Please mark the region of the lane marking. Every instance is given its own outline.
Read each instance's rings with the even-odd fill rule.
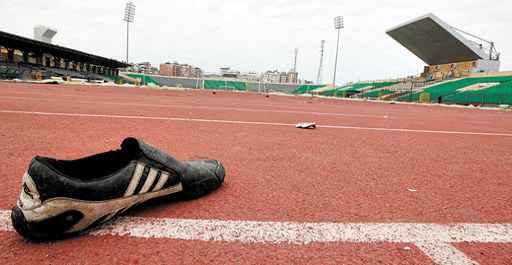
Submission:
[[[441,242],[419,242],[415,245],[428,256],[436,263],[440,265],[478,265],[478,263],[472,260],[468,257],[461,251],[455,247],[449,244]]]
[[[410,243],[414,244],[435,262],[442,265],[449,264],[477,264],[460,251],[449,244],[466,242],[483,243],[512,243],[512,224],[431,224],[409,223],[308,223],[286,222],[241,221],[185,219],[133,217],[120,217],[116,221],[103,226],[91,232],[92,236],[115,236],[145,238],[158,238],[182,240],[215,241],[250,243],[285,244],[294,244],[303,245],[313,243]],[[0,209],[0,231],[13,231],[10,220],[10,211]]]
[[[11,213],[11,211],[4,210],[0,210],[0,231],[9,232],[15,231],[14,230],[14,228],[12,227],[10,215]]]
[[[229,124],[261,125],[295,127],[296,124],[270,122],[248,121],[225,120],[207,119],[186,118],[174,117],[139,116],[121,115],[99,114],[67,113],[44,112],[28,111],[0,110],[0,113],[19,114],[51,116],[82,117],[109,118],[132,119],[158,120],[192,122],[218,123]],[[512,133],[482,132],[453,131],[431,130],[414,129],[392,128],[365,127],[336,125],[317,125],[317,128],[342,129],[349,130],[364,130],[369,131],[392,132],[418,133],[439,134],[463,135],[484,136],[512,137]]]
[[[221,107],[199,106],[176,105],[170,104],[166,105],[162,104],[154,104],[132,103],[113,102],[101,101],[66,101],[66,103],[74,103],[91,105],[92,104],[107,104],[111,105],[132,106],[156,107],[165,108],[176,108],[193,109],[216,110],[238,111],[253,112],[268,112],[277,113],[300,114],[307,114],[321,116],[332,116],[355,117],[375,118],[384,119],[394,119],[388,115],[355,114],[347,113],[318,112],[303,111],[293,110],[262,109],[230,107]],[[62,101],[53,99],[47,99],[16,97],[2,97],[0,100],[5,99],[18,99],[38,101],[63,102]]]

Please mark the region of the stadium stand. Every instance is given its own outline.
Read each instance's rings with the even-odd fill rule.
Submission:
[[[93,73],[88,73],[80,72],[68,69],[46,67],[39,65],[24,62],[12,63],[0,62],[0,79],[34,79],[34,75],[39,75],[41,79],[49,79],[53,77],[67,77],[76,79],[91,80],[103,80],[112,81],[114,77],[110,76],[106,76]]]
[[[466,105],[470,104],[479,105],[501,105],[503,104],[512,105],[512,81],[508,81],[492,87],[485,89],[480,90],[466,91],[452,95],[446,96],[443,100],[444,103],[453,104],[462,104]]]
[[[358,83],[350,85],[339,87],[335,89],[328,90],[318,93],[323,96],[348,97],[359,94],[369,92],[375,90],[392,86],[399,82],[372,82],[366,83]]]
[[[47,79],[51,77],[65,77],[89,80],[111,80],[118,75],[120,69],[128,66],[126,63],[68,48],[0,31],[0,64],[3,68],[0,71],[0,78],[11,79]]]
[[[14,67],[6,65],[0,65],[0,79],[15,79],[19,77],[22,74],[17,67]]]
[[[466,100],[462,100],[465,96],[469,100],[471,99],[469,95],[474,95],[474,97],[484,97],[485,94],[490,99],[492,98],[491,94],[496,94],[495,91],[501,93],[508,93],[506,84],[503,88],[499,85],[512,81],[512,76],[496,76],[492,77],[464,78],[431,86],[421,91],[400,97],[396,100],[401,101],[417,102],[421,94],[425,92],[429,94],[432,102],[444,102],[445,99],[451,98],[450,103],[459,104],[465,104]],[[462,89],[479,84],[489,84],[496,83],[496,85],[488,89],[466,91],[462,91]],[[456,97],[456,94],[462,94],[461,97]],[[461,102],[457,102],[456,99],[461,99]],[[496,91],[496,86],[500,86]]]
[[[375,90],[361,94],[361,97],[364,98],[373,99],[377,99],[387,95],[390,95],[395,93],[396,92],[388,89],[383,89],[381,90]]]
[[[298,87],[293,91],[290,93],[294,94],[302,94],[309,93],[318,89],[325,87],[327,85],[302,85]]]

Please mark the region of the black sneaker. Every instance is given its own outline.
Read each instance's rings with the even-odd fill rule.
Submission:
[[[73,235],[107,221],[131,208],[148,200],[174,194],[186,199],[195,199],[220,187],[224,181],[225,171],[222,164],[217,160],[179,161],[163,152],[137,139],[128,138],[123,141],[120,150],[111,151],[76,160],[68,161],[42,157],[35,157],[31,162],[27,172],[23,177],[21,195],[11,214],[13,225],[17,232],[27,238],[41,240],[62,238]]]

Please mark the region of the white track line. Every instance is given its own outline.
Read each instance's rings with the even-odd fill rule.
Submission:
[[[295,124],[269,122],[247,121],[226,120],[204,119],[185,118],[175,117],[136,116],[122,115],[98,114],[68,113],[43,112],[29,111],[0,110],[0,113],[19,114],[51,116],[82,117],[109,118],[135,119],[158,120],[192,122],[218,123],[231,124],[260,125],[295,127]],[[355,126],[330,125],[318,125],[317,128],[343,129],[348,130],[361,130],[372,131],[391,132],[414,133],[444,134],[459,135],[488,136],[512,137],[512,133],[479,132],[455,131],[428,130],[414,129],[392,128],[363,127]]]
[[[160,238],[184,240],[215,241],[250,243],[287,244],[333,243],[337,242],[346,243],[408,243],[415,244],[438,264],[477,264],[460,251],[449,244],[454,243],[470,242],[481,243],[512,243],[512,224],[450,224],[446,225],[436,224],[390,223],[352,223],[308,223],[208,220],[159,218],[122,217],[114,222],[104,226],[90,233],[95,236],[117,236],[143,238]],[[9,217],[10,211],[0,211],[0,231],[13,231]]]
[[[155,104],[133,103],[112,102],[104,101],[66,101],[66,103],[83,104],[89,105],[94,104],[104,104],[111,105],[132,106],[154,107],[163,108],[177,108],[192,109],[215,110],[240,111],[243,112],[268,112],[275,113],[298,114],[306,114],[318,116],[330,116],[353,117],[375,118],[382,119],[393,119],[388,115],[381,115],[361,114],[343,113],[321,112],[290,110],[266,109],[243,108],[239,108],[203,106],[177,105],[171,103],[167,104]],[[18,100],[46,101],[55,102],[62,102],[62,100],[48,99],[31,98],[21,97],[2,97],[0,100],[9,100],[13,99]]]
[[[12,228],[10,216],[11,211],[1,210],[0,211],[0,231],[14,231],[14,229]]]
[[[462,252],[455,247],[449,244],[442,242],[420,242],[415,245],[428,256],[436,263],[442,265],[478,265],[478,263],[472,260],[468,257]]]

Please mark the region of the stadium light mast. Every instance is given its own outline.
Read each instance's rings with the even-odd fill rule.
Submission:
[[[321,43],[320,58],[320,62],[318,70],[317,79],[317,84],[320,84],[322,81],[323,63],[324,56],[325,40],[322,40]]]
[[[125,11],[124,19],[122,19],[126,22],[127,26],[127,32],[126,37],[127,35],[126,44],[126,63],[129,63],[129,24],[134,22],[135,14],[135,7],[136,7],[134,3],[130,1],[126,4]]]
[[[335,16],[334,22],[335,28],[338,32],[337,40],[336,53],[335,61],[334,72],[333,83],[335,89],[336,87],[336,76],[338,59],[339,45],[341,29],[345,28],[344,27],[344,20],[343,16],[337,16],[336,18]]]

